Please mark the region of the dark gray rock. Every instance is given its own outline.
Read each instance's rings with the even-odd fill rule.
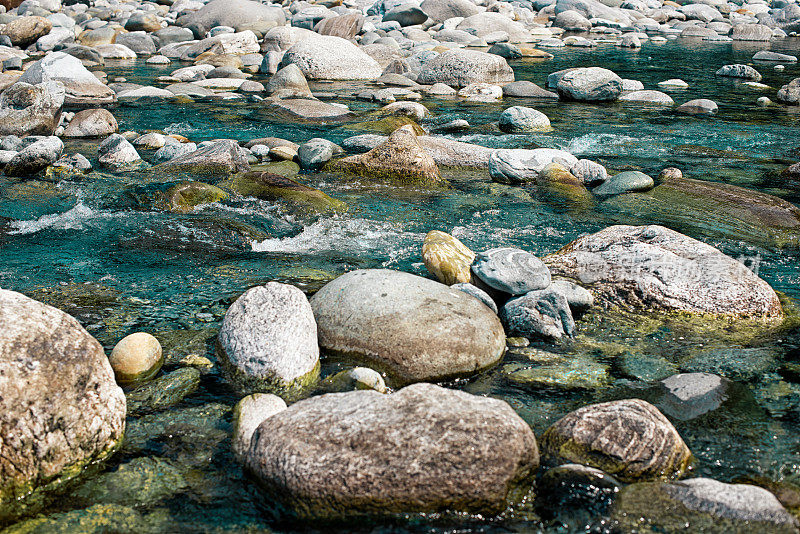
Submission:
[[[201,372],[195,368],[183,367],[152,380],[130,392],[126,396],[129,416],[137,416],[162,410],[174,406],[195,392],[199,388],[201,377]]]
[[[549,270],[543,262],[535,256],[524,250],[513,248],[495,248],[477,254],[472,267],[473,274],[491,288],[513,295],[522,295],[531,291],[543,289],[550,285],[551,279]]]
[[[301,401],[266,419],[255,431],[244,465],[268,494],[301,519],[340,519],[364,516],[392,516],[448,510],[492,515],[505,509],[529,482],[538,465],[538,452],[535,438],[530,428],[505,402],[426,384],[415,384],[390,395],[369,391],[328,394]]]
[[[522,296],[510,300],[500,309],[500,317],[509,335],[529,338],[560,339],[565,336],[573,336],[575,325],[567,299],[560,291],[550,288],[535,291],[531,291]]]

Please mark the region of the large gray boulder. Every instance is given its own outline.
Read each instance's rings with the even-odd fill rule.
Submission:
[[[105,139],[98,147],[98,161],[101,166],[115,171],[130,167],[142,161],[138,153],[131,143],[126,140],[122,135],[114,133]]]
[[[446,510],[493,515],[502,511],[528,484],[539,463],[536,440],[529,426],[505,402],[426,384],[415,384],[390,395],[367,391],[328,394],[301,401],[266,419],[254,432],[244,465],[271,497],[278,500],[293,515],[303,519],[335,520],[363,516],[397,516],[407,513],[422,513]]]
[[[707,478],[693,478],[673,483],[655,482],[634,484],[622,489],[611,509],[612,519],[622,532],[641,531],[645,524],[651,532],[755,532],[767,534],[797,533],[798,521],[778,500],[775,495],[760,487],[744,484],[728,484]]]
[[[319,375],[319,348],[317,344],[317,328],[312,310],[303,292],[293,286],[272,282],[265,285],[252,288],[239,297],[227,311],[218,336],[217,344],[224,369],[236,388],[247,393],[254,391],[266,392],[292,399],[317,380]]]
[[[249,166],[246,153],[234,140],[218,140],[204,147],[189,153],[176,157],[153,168],[151,172],[161,174],[179,174],[188,173],[208,177],[224,177],[230,174],[249,171]]]
[[[307,79],[342,80],[374,80],[381,76],[383,70],[377,62],[351,42],[339,37],[319,35],[313,33],[306,36],[286,51],[280,64],[281,69],[293,63],[298,67]]]
[[[225,26],[234,28],[238,32],[250,29],[264,32],[273,27],[282,26],[286,23],[285,15],[281,6],[263,4],[259,2],[248,0],[213,0],[195,12],[179,19],[179,24],[185,27],[191,24],[198,24],[208,30],[217,26]]]
[[[612,101],[617,99],[622,91],[622,79],[612,71],[599,67],[589,67],[571,70],[563,74],[557,84],[556,88],[560,96],[567,99],[582,101]]]
[[[0,135],[15,135],[21,137],[32,135],[52,135],[59,125],[64,102],[65,94],[64,86],[58,82],[48,82],[37,85],[32,85],[22,82],[13,85],[0,94]]]
[[[590,290],[607,305],[620,306],[641,310],[668,310],[763,320],[781,319],[783,314],[778,296],[772,288],[743,264],[711,246],[661,226],[620,226],[610,227],[591,235],[580,238],[544,259],[553,274],[575,279]]]
[[[757,82],[761,81],[762,77],[760,73],[754,68],[748,65],[738,64],[728,64],[730,65],[725,65],[716,71],[716,76],[729,77],[750,80]]]
[[[795,78],[787,84],[783,85],[777,94],[777,99],[781,102],[788,105],[800,105],[800,78]]]
[[[339,277],[325,286],[310,299],[318,325],[320,346],[324,349],[362,358],[387,371],[400,383],[431,381],[472,374],[497,363],[505,351],[505,337],[501,323],[494,313],[480,301],[464,293],[429,279],[390,270],[356,270]]]
[[[446,20],[457,17],[466,18],[479,13],[480,9],[477,5],[469,0],[425,0],[421,3],[420,7],[427,16],[437,22],[443,22]]]
[[[600,469],[624,482],[678,478],[684,473],[692,458],[690,451],[672,424],[656,407],[641,399],[627,399],[585,406],[568,414],[548,428],[542,437],[542,455],[549,464],[578,463]]]
[[[455,49],[443,52],[425,64],[417,79],[417,83],[430,85],[437,83],[443,83],[455,87],[464,87],[473,83],[481,83],[500,84],[514,81],[514,72],[503,57],[474,50]]]
[[[26,177],[38,173],[54,163],[61,157],[64,146],[62,141],[57,136],[49,136],[38,140],[27,146],[13,157],[4,167],[4,173],[9,176]]]
[[[456,26],[456,29],[468,32],[482,38],[489,34],[500,32],[505,32],[509,37],[509,42],[514,43],[519,43],[530,42],[534,40],[533,36],[522,23],[513,20],[504,14],[486,11],[467,17]]]
[[[759,24],[737,24],[733,26],[731,37],[735,41],[769,41],[772,39],[773,33],[772,29],[767,26]]]
[[[518,184],[535,181],[541,171],[548,165],[555,162],[561,164],[568,169],[577,164],[579,159],[564,150],[540,148],[541,149],[501,149],[492,151],[489,160],[489,169],[491,178],[496,182],[508,184]]]
[[[65,88],[65,104],[70,105],[108,104],[114,101],[114,92],[84,67],[80,59],[62,52],[53,52],[28,67],[18,81],[36,85],[51,81],[61,82]]]
[[[12,520],[21,512],[31,513],[43,502],[46,493],[61,488],[84,473],[86,467],[103,461],[112,455],[122,440],[125,425],[126,405],[125,396],[114,380],[114,375],[102,346],[69,315],[15,292],[0,289],[0,390],[0,503],[0,524]]]
[[[77,113],[64,131],[64,137],[71,138],[88,138],[105,136],[117,132],[118,128],[118,124],[112,113],[105,109],[96,108],[81,111]]]

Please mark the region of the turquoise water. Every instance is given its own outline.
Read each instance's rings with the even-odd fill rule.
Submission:
[[[449,174],[451,185],[447,190],[423,191],[369,183],[326,174],[301,175],[300,180],[348,203],[349,213],[331,218],[302,215],[275,203],[247,198],[208,205],[186,216],[158,211],[149,200],[159,181],[146,185],[132,175],[97,175],[81,180],[15,182],[0,178],[0,217],[8,219],[0,236],[0,286],[22,292],[68,310],[109,349],[126,334],[141,330],[158,333],[167,348],[179,351],[189,338],[198,352],[214,361],[213,334],[229,304],[247,288],[275,279],[312,292],[337,275],[355,268],[385,267],[426,275],[419,253],[424,235],[433,228],[448,231],[476,250],[503,245],[521,247],[543,256],[579,236],[608,226],[609,219],[597,211],[578,213],[547,199],[536,200],[528,190],[491,183],[487,173]],[[433,117],[422,124],[427,127],[465,117],[473,127],[457,139],[486,146],[507,148],[554,147],[604,164],[611,170],[638,169],[656,176],[662,167],[679,166],[687,177],[736,184],[800,203],[800,184],[781,179],[779,172],[800,158],[800,110],[776,106],[761,109],[754,103],[763,93],[712,75],[724,63],[749,63],[756,48],[743,45],[696,43],[647,44],[638,52],[601,44],[596,50],[557,49],[553,60],[513,63],[517,77],[545,86],[547,73],[570,66],[605,66],[654,90],[658,81],[679,76],[691,85],[686,91],[668,91],[678,103],[701,96],[719,102],[719,116],[703,118],[676,115],[671,110],[622,104],[532,103],[523,99],[507,99],[494,105],[425,98]],[[204,376],[200,390],[160,417],[177,425],[136,446],[127,445],[107,469],[140,456],[165,457],[186,472],[187,488],[138,508],[155,530],[305,530],[305,526],[267,522],[256,490],[244,479],[228,452],[229,408],[238,400],[215,369]],[[697,459],[694,473],[727,481],[746,475],[763,475],[774,479],[800,477],[800,384],[783,368],[800,358],[800,335],[795,331],[750,343],[776,351],[776,364],[759,376],[738,380],[741,387],[729,403],[707,416],[675,424]],[[341,125],[301,126],[271,121],[264,103],[245,101],[234,103],[155,104],[114,109],[121,131],[155,129],[184,135],[196,142],[220,137],[245,141],[271,135],[301,142],[316,136],[338,141],[357,133]],[[577,390],[514,385],[497,368],[456,387],[505,399],[540,433],[566,412],[588,403],[633,396],[652,398],[653,390],[619,372],[619,353],[566,344],[544,348],[567,354],[580,353],[609,368],[609,379],[601,388]],[[735,257],[757,258],[760,276],[790,297],[800,298],[800,251],[759,246],[709,234],[688,223],[676,229],[703,239]],[[636,337],[614,329],[608,337],[634,355],[657,356],[676,363],[703,346],[718,347],[718,340],[681,335],[668,329]],[[360,530],[411,531],[471,530],[488,531],[519,527],[527,516],[520,510],[499,518],[414,518],[391,525],[360,525]],[[500,110],[512,105],[532,105],[550,117],[553,133],[505,136],[495,127]],[[107,73],[146,85],[173,68],[152,68],[141,63],[106,66]],[[314,90],[335,92],[365,120],[376,106],[354,100],[360,86],[344,84],[318,84]],[[800,75],[796,64],[777,74],[770,65],[755,65],[773,89]],[[773,50],[798,55],[800,41],[788,40],[773,45]],[[67,147],[94,158],[95,145],[70,142]],[[60,512],[86,505],[65,499],[47,511]],[[186,414],[204,407],[214,413],[192,423]],[[582,529],[583,524],[546,524],[547,530]],[[323,362],[323,374],[339,368],[343,363]],[[143,426],[132,418],[128,426]]]

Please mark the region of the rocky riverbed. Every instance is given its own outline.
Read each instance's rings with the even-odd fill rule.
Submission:
[[[0,474],[0,527],[4,533],[199,532],[798,532],[800,525],[800,283],[800,67],[800,4],[786,0],[674,2],[670,0],[336,0],[306,1],[198,0],[0,0]]]

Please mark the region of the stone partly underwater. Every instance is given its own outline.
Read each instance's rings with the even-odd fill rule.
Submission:
[[[319,532],[799,532],[800,506],[800,117],[800,4],[795,0],[690,3],[661,0],[386,0],[370,1],[170,0],[0,0],[0,527],[4,533]]]

